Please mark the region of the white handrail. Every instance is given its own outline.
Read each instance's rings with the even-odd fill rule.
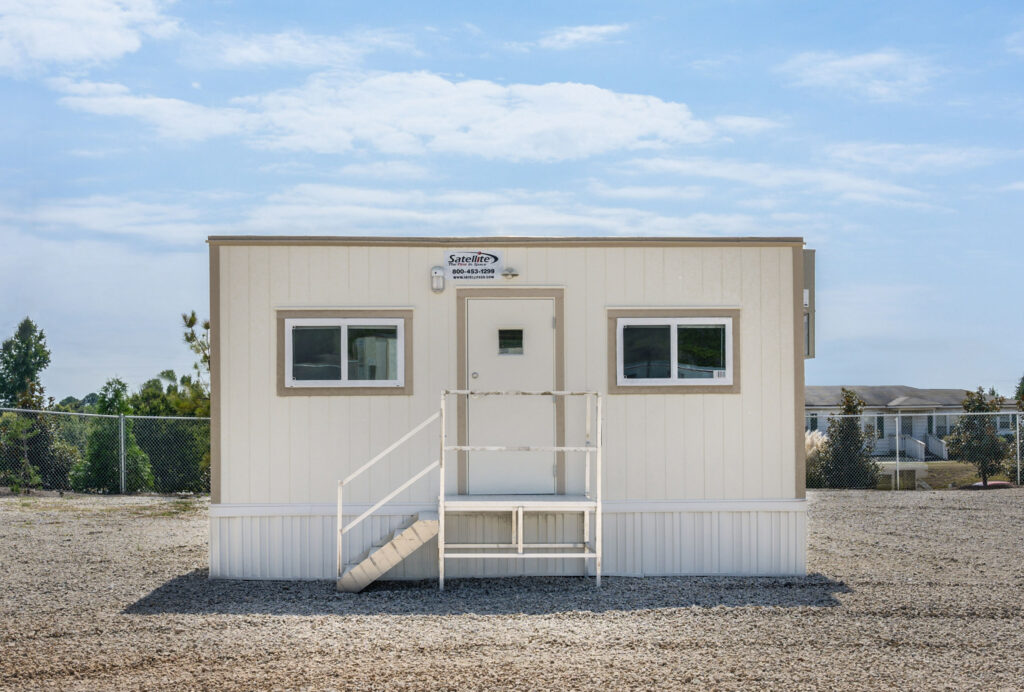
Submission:
[[[423,421],[344,479],[338,482],[337,499],[337,518],[336,525],[337,535],[336,539],[337,577],[341,578],[343,571],[343,536],[359,523],[435,467],[440,463],[436,461],[406,482],[357,518],[347,526],[343,526],[343,502],[344,486],[363,473],[441,416],[440,409]]]
[[[435,420],[439,418],[441,412],[437,411],[402,437],[370,460],[343,480],[341,482],[344,486],[378,462],[417,433]]]
[[[604,439],[602,398],[599,393],[590,391],[551,390],[541,391],[479,391],[463,389],[442,390],[440,404],[441,418],[440,463],[438,509],[439,518],[438,537],[438,575],[439,589],[443,592],[445,584],[445,558],[497,559],[520,558],[578,558],[595,560],[594,570],[597,586],[601,585],[603,516],[602,509],[602,469]],[[492,452],[497,451],[530,452],[572,452],[583,453],[585,460],[584,493],[594,504],[592,511],[589,507],[583,509],[583,544],[572,546],[585,548],[581,553],[530,553],[525,549],[556,546],[523,544],[522,518],[525,507],[520,506],[515,510],[512,526],[514,553],[459,553],[446,551],[445,524],[446,499],[445,482],[446,456],[448,452]],[[586,445],[534,446],[505,446],[491,445],[447,444],[445,412],[447,396],[486,397],[523,396],[584,397],[586,412]],[[478,544],[466,545],[452,544],[453,549],[485,546]],[[592,539],[589,525],[591,512],[594,516],[594,530]]]
[[[440,461],[436,460],[376,503],[362,514],[351,522],[340,531],[342,535],[346,534],[358,524],[371,515],[396,496],[438,466]]]

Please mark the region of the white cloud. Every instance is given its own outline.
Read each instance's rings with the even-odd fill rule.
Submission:
[[[369,163],[359,163],[349,164],[339,169],[342,175],[365,178],[399,180],[397,179],[412,180],[426,179],[431,176],[431,171],[428,167],[406,161],[394,160],[390,161],[381,161]]]
[[[886,169],[894,173],[939,172],[984,166],[1009,158],[1022,156],[1020,151],[1009,149],[995,149],[980,147],[946,147],[930,145],[913,145],[894,143],[849,142],[828,147],[827,153],[834,159],[843,162]]]
[[[751,135],[758,134],[767,130],[774,129],[782,126],[778,122],[767,118],[735,115],[727,115],[714,118],[714,124],[717,130],[724,132],[733,133],[743,135]]]
[[[210,218],[210,212],[183,203],[143,202],[132,196],[95,195],[86,197],[42,200],[30,210],[19,211],[0,207],[0,219],[13,225],[32,228],[36,231],[77,236],[84,232],[114,236],[127,236],[146,239],[168,244],[193,245],[200,243],[220,227],[205,220]]]
[[[560,28],[548,33],[537,41],[536,45],[542,48],[556,50],[564,50],[574,48],[581,45],[605,42],[610,38],[627,30],[628,24],[617,24],[615,25],[584,25]]]
[[[484,80],[453,81],[432,73],[381,73],[358,77],[330,74],[313,75],[304,86],[240,100],[239,104],[260,112],[269,124],[257,141],[270,148],[337,153],[368,146],[388,154],[456,153],[494,159],[552,161],[582,158],[615,150],[657,148],[672,144],[702,142],[713,136],[710,126],[694,118],[686,105],[644,95],[619,93],[587,84],[565,83],[503,85]]]
[[[770,164],[700,158],[669,159],[665,158],[636,159],[629,165],[644,171],[662,174],[667,173],[695,177],[722,179],[767,189],[800,188],[829,193],[844,200],[877,203],[916,200],[921,194],[912,188],[830,169],[794,168]]]
[[[116,59],[139,49],[144,37],[163,38],[173,35],[178,29],[177,21],[163,13],[164,2],[157,0],[3,0],[0,4],[0,71],[20,74],[45,65],[72,67],[88,66]]]
[[[102,196],[42,200],[28,211],[0,207],[0,226],[18,227],[60,242],[79,242],[89,239],[140,241],[151,246],[200,247],[206,236],[242,233],[259,234],[386,234],[459,233],[530,235],[688,235],[777,234],[794,226],[742,213],[697,213],[673,215],[611,203],[619,190],[621,199],[654,199],[638,189],[613,189],[609,196],[517,189],[479,190],[453,189],[395,189],[367,186],[308,183],[295,185],[251,202],[226,204],[218,195],[206,197],[194,195],[183,201],[139,200],[140,195]]]
[[[59,99],[60,103],[72,109],[95,114],[137,118],[154,126],[158,135],[173,139],[198,141],[217,136],[242,133],[256,126],[256,118],[242,109],[207,107],[179,99],[150,96],[133,95],[125,85],[84,81],[76,82],[63,78],[50,80],[51,86],[66,95]]]
[[[1024,180],[1008,184],[999,188],[1002,191],[1024,191]]]
[[[231,67],[257,66],[350,67],[359,63],[365,55],[373,51],[386,49],[408,51],[412,50],[412,42],[402,35],[386,30],[361,32],[343,36],[334,36],[309,34],[299,30],[294,30],[272,34],[239,35],[217,34],[197,39],[192,60],[204,64],[212,62]]]
[[[668,216],[633,208],[596,205],[582,202],[571,195],[539,193],[515,189],[486,192],[455,190],[437,192],[422,190],[396,190],[321,184],[303,184],[282,191],[252,210],[246,220],[231,226],[238,231],[257,233],[279,233],[283,227],[294,233],[403,233],[448,232],[455,227],[466,233],[526,235],[553,235],[576,234],[596,235],[639,234],[664,235],[701,235],[769,233],[773,231],[750,215],[699,213],[682,216]]]
[[[784,204],[786,200],[777,197],[767,196],[760,197],[737,201],[737,205],[747,208],[765,211],[771,211],[778,208]]]
[[[367,148],[387,154],[412,155],[430,153],[447,153],[516,161],[553,161],[577,159],[618,150],[655,149],[677,144],[703,142],[713,137],[713,128],[693,116],[686,105],[645,95],[620,93],[585,84],[565,83],[504,85],[484,80],[453,81],[432,73],[314,74],[302,86],[233,100],[233,107],[208,107],[178,99],[134,95],[124,85],[52,80],[53,87],[65,93],[60,103],[84,112],[133,117],[153,125],[161,137],[196,141],[222,135],[247,134],[255,146],[280,150],[340,153]]]
[[[693,200],[705,197],[708,192],[707,188],[699,186],[626,186],[612,187],[599,181],[592,181],[589,187],[591,193],[600,198],[644,200]]]
[[[794,85],[827,89],[860,96],[877,101],[898,101],[927,89],[931,80],[939,71],[926,59],[895,50],[881,50],[875,52],[844,56],[829,52],[807,52],[795,56],[777,68],[780,72],[790,77]]]

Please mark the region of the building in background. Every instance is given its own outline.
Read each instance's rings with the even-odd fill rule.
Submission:
[[[895,455],[898,435],[901,453],[910,458],[923,461],[928,460],[948,459],[944,438],[949,434],[963,408],[962,404],[969,391],[961,389],[924,389],[895,386],[845,386],[858,394],[865,402],[863,421],[865,427],[870,426],[877,437],[873,453],[879,456]],[[829,416],[839,413],[842,386],[806,386],[805,391],[806,413],[806,430],[826,430]],[[1006,435],[1013,434],[1015,401],[1008,400],[1003,403],[1006,414],[996,417],[997,432]]]

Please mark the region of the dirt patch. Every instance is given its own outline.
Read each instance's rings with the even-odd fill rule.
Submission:
[[[685,578],[642,579],[610,578],[599,592],[590,580],[567,578],[454,581],[443,595],[433,583],[380,584],[362,595],[336,594],[330,583],[208,581],[206,501],[142,497],[0,498],[0,661],[0,687],[7,689],[496,689],[708,689],[880,689],[1019,688],[1024,669],[1024,490],[994,493],[823,491],[809,493],[809,577],[801,579]]]

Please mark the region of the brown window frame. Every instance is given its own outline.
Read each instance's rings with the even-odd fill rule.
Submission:
[[[413,311],[409,309],[374,309],[293,309],[276,311],[277,383],[277,396],[411,396],[413,392]],[[404,344],[403,358],[404,384],[399,387],[392,386],[388,387],[341,386],[290,387],[285,383],[286,364],[285,360],[286,348],[286,319],[336,319],[350,319],[399,319],[403,320]]]
[[[637,395],[656,394],[740,394],[740,332],[740,309],[690,308],[623,308],[608,310],[608,392],[613,395],[632,394]],[[624,318],[699,318],[702,317],[729,318],[732,322],[732,383],[719,385],[702,384],[682,385],[618,385],[618,361],[619,357],[617,334],[618,320]]]

